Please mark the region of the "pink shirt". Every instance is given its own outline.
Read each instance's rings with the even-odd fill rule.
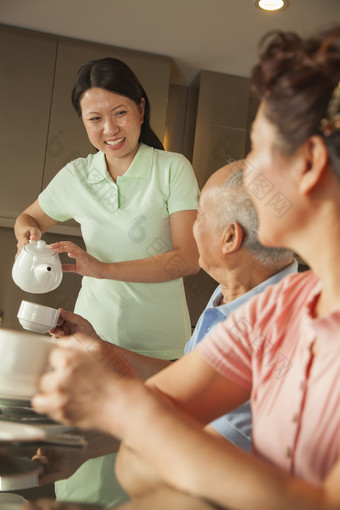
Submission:
[[[255,453],[287,472],[315,484],[320,484],[339,457],[340,451],[340,311],[323,318],[313,318],[311,311],[321,288],[319,280],[311,271],[286,277],[280,282],[270,287],[234,312],[229,319],[218,325],[197,347],[207,361],[226,377],[251,391],[253,422],[253,444]],[[312,347],[317,338],[318,351],[314,354]]]

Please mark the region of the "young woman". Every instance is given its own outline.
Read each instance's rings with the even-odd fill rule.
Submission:
[[[161,143],[150,127],[150,107],[147,95],[131,69],[121,61],[111,57],[90,62],[81,68],[75,82],[72,94],[73,105],[83,122],[90,141],[99,152],[71,162],[60,171],[32,205],[17,218],[15,229],[19,249],[31,240],[36,240],[55,223],[73,218],[80,224],[86,252],[71,242],[63,241],[50,246],[58,253],[65,252],[76,261],[74,265],[64,265],[64,271],[74,271],[83,276],[82,285],[75,307],[77,313],[89,320],[102,338],[135,352],[157,358],[172,360],[181,356],[186,342],[191,335],[191,327],[186,301],[182,277],[199,271],[198,254],[192,231],[196,215],[198,188],[191,165],[182,155],[164,151]],[[84,466],[73,482],[65,482],[65,491],[61,491],[62,483],[58,484],[57,493],[64,500],[83,495],[83,501],[107,505],[115,503],[117,491],[112,482],[113,460],[107,457],[105,468],[98,459],[92,461],[88,484],[84,477],[89,465]],[[108,480],[98,475],[98,488],[95,481],[98,473],[106,473]]]
[[[340,321],[340,116],[340,26],[306,40],[289,33],[272,34],[253,73],[252,81],[262,100],[252,131],[252,147],[244,180],[259,213],[259,238],[263,244],[292,248],[312,267],[310,271],[287,277],[238,309],[199,344],[197,349],[151,378],[146,386],[132,376],[117,380],[107,371],[101,375],[107,391],[101,395],[99,383],[101,364],[93,362],[85,352],[79,357],[76,340],[55,351],[51,361],[57,372],[45,376],[41,384],[41,394],[32,400],[35,408],[56,418],[87,428],[96,428],[111,433],[125,442],[117,466],[120,480],[129,491],[135,493],[153,485],[164,483],[210,500],[223,507],[244,510],[284,510],[291,508],[302,510],[340,509],[340,378],[339,331]],[[203,426],[218,416],[243,403],[249,397],[252,405],[254,452],[251,456],[208,434]],[[81,405],[81,392],[77,393],[70,371],[78,369],[78,381],[90,377],[98,385],[93,395],[98,395],[95,409]]]
[[[118,59],[106,58],[88,63],[80,69],[72,93],[72,101],[85,126],[89,139],[99,152],[71,162],[59,172],[35,202],[18,217],[15,228],[19,249],[31,239],[37,239],[55,223],[73,218],[80,224],[87,252],[69,242],[61,242],[50,245],[58,253],[65,252],[75,259],[75,265],[64,265],[64,271],[74,271],[84,276],[75,310],[90,321],[101,337],[137,352],[167,359],[175,359],[183,353],[183,347],[191,332],[183,285],[182,277],[198,271],[198,255],[192,231],[196,215],[198,190],[191,164],[181,155],[164,151],[162,145],[150,127],[150,107],[146,93],[129,67]]]

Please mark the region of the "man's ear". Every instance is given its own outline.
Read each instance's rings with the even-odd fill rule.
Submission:
[[[242,228],[240,224],[233,222],[224,230],[222,241],[222,251],[223,255],[227,255],[236,251],[242,246],[244,238],[244,233]]]
[[[302,149],[302,156],[304,159],[304,166],[301,173],[299,183],[299,190],[302,195],[308,195],[320,181],[324,175],[324,174],[329,162],[328,153],[325,143],[322,137],[316,135],[309,138],[305,143]]]

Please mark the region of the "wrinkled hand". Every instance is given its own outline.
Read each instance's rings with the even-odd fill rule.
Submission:
[[[58,338],[66,336],[73,335],[77,333],[82,333],[93,339],[100,340],[99,336],[98,336],[90,322],[85,319],[79,315],[69,311],[60,308],[59,322],[58,320],[59,325],[51,330],[50,329],[50,334],[54,337]]]
[[[82,276],[85,276],[97,278],[101,278],[102,271],[103,267],[103,263],[94,257],[89,254],[84,250],[73,243],[68,241],[64,241],[55,243],[49,245],[52,250],[56,253],[67,253],[68,257],[75,259],[75,264],[63,264],[62,268],[64,272],[74,272]]]
[[[41,239],[42,234],[40,229],[32,226],[18,238],[17,247],[17,252],[15,256],[16,259],[20,252],[29,242],[29,240],[37,241]]]
[[[82,333],[77,333],[76,335],[60,340],[57,347],[52,352],[50,358],[50,365],[53,370],[43,375],[39,384],[39,392],[32,400],[32,406],[38,413],[45,413],[58,422],[74,425],[86,429],[95,429],[111,433],[111,416],[110,407],[114,402],[120,387],[120,380],[135,378],[134,371],[124,358],[117,354],[113,345],[103,341],[97,341]],[[112,416],[112,426],[114,420]]]
[[[33,502],[23,504],[20,508],[20,510],[103,510],[103,507],[95,505],[84,505],[73,503],[61,503],[51,499],[40,499]]]
[[[80,466],[87,460],[82,449],[75,449],[65,448],[41,447],[31,459],[42,467],[42,473],[39,477],[39,486],[53,483],[60,480],[66,479],[73,475]]]

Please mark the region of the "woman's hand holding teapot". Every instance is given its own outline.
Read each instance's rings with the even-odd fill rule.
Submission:
[[[31,225],[28,229],[21,233],[18,237],[17,248],[17,252],[15,256],[16,259],[17,257],[24,246],[28,244],[30,240],[33,241],[37,241],[41,239],[42,234],[41,230],[37,227]]]
[[[74,272],[82,276],[98,278],[102,278],[103,267],[104,263],[100,261],[72,242],[66,241],[50,244],[50,248],[56,253],[67,253],[68,257],[75,259],[75,264],[62,264],[63,272]]]

